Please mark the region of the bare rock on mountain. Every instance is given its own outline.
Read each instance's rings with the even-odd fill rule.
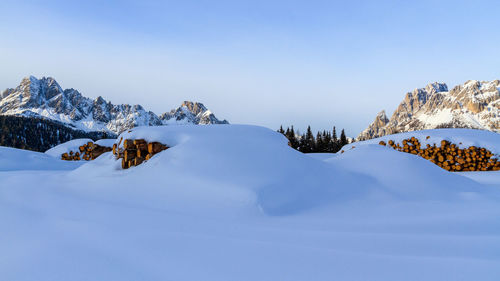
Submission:
[[[176,123],[178,124],[189,123],[206,125],[209,124],[230,124],[226,119],[221,121],[216,118],[215,115],[202,104],[189,101],[184,101],[180,107],[164,114],[160,115],[160,119],[166,124]]]
[[[0,115],[8,115],[45,118],[61,122],[69,127],[86,131],[97,131],[118,134],[128,129],[138,126],[154,126],[168,124],[229,124],[226,120],[220,121],[201,103],[186,101],[178,108],[158,116],[154,113],[146,110],[140,105],[115,105],[100,96],[94,100],[85,97],[74,89],[63,90],[56,80],[50,77],[44,77],[40,79],[32,76],[23,79],[17,88],[10,88],[3,91],[0,96]]]
[[[387,122],[382,121],[383,117],[380,112],[372,124],[357,137],[358,140],[364,140],[401,132],[439,128],[473,128],[500,132],[500,80],[482,81],[470,80],[449,90],[446,84],[437,82],[428,85],[424,88],[416,89],[406,94],[403,100],[391,117]]]

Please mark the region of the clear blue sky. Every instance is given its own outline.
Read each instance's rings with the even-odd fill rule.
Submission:
[[[495,1],[191,1],[24,1],[2,0],[0,4],[0,88],[15,87],[25,75],[51,76],[57,79],[63,88],[76,88],[85,95],[94,98],[101,95],[114,103],[140,104],[159,114],[178,105],[184,100],[202,101],[220,117],[233,122],[263,125],[275,129],[281,125],[294,124],[303,130],[310,123],[314,129],[328,129],[333,125],[346,128],[348,135],[355,136],[368,125],[380,110],[385,109],[391,114],[406,92],[434,81],[446,82],[450,87],[470,79],[483,80],[500,79],[500,4]]]

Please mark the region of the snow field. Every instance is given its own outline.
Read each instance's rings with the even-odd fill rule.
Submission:
[[[138,127],[120,137],[162,142],[172,147],[139,166],[123,171],[110,152],[69,170],[26,171],[16,166],[0,172],[0,250],[0,271],[6,280],[315,280],[494,280],[500,275],[500,183],[492,176],[487,180],[476,174],[470,177],[448,172],[421,158],[370,143],[354,144],[356,148],[337,155],[305,155],[288,147],[286,137],[263,127],[239,125],[190,126]],[[41,153],[27,152],[30,157],[44,155],[41,165],[64,162]],[[493,139],[472,133],[471,143],[493,143]],[[16,151],[4,157],[15,158],[24,152]],[[465,142],[465,133],[460,136]]]

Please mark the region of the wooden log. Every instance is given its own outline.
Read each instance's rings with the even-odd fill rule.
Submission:
[[[137,146],[137,145],[142,144],[146,144],[147,142],[143,139],[135,139],[133,142],[133,144]]]
[[[148,150],[137,150],[137,157],[146,158],[146,157],[148,154]]]
[[[157,153],[155,151],[158,143],[156,142],[151,142],[149,143],[148,144],[148,152],[151,154]]]
[[[148,144],[146,143],[140,143],[138,144],[134,147],[138,150],[146,150],[147,152],[148,148]]]
[[[83,145],[79,147],[79,151],[82,152],[86,151],[85,150],[85,145]]]
[[[128,169],[128,161],[126,161],[123,157],[122,159],[122,169]]]
[[[131,160],[136,157],[137,153],[138,152],[134,149],[127,149],[124,152],[124,154],[123,158],[127,161]]]
[[[386,146],[386,143],[383,141],[381,141],[380,140],[379,145]]]
[[[123,145],[124,149],[128,149],[135,148],[134,143],[133,145],[133,140],[129,139],[125,139],[123,143]]]
[[[134,166],[137,166],[141,164],[144,160],[143,158],[137,157],[135,158],[134,159]]]
[[[444,161],[444,157],[442,155],[438,155],[438,162],[440,162],[440,163]]]
[[[94,148],[90,154],[92,159],[95,159],[104,153],[108,152],[112,150],[112,148],[98,145],[94,145]]]

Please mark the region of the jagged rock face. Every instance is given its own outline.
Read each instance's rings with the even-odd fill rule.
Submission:
[[[401,132],[439,128],[470,128],[488,130],[500,132],[500,80],[489,81],[491,82],[470,80],[462,85],[458,85],[449,91],[446,84],[442,83],[432,83],[423,88],[407,93],[405,97],[392,116],[385,124],[382,120],[385,115],[378,114],[374,122],[357,137],[358,140],[364,140]]]
[[[158,117],[155,113],[145,110],[141,105],[114,105],[100,96],[94,100],[85,97],[74,89],[62,89],[55,79],[49,77],[40,79],[31,76],[23,79],[18,87],[7,89],[0,94],[0,115],[11,115],[35,117],[42,117],[58,121],[67,124],[72,127],[86,131],[103,131],[118,134],[133,127],[146,125],[153,126],[167,124],[228,124],[227,120],[219,121],[203,104],[186,101],[180,107]]]
[[[366,134],[371,136],[374,135],[385,135],[385,127],[389,122],[389,120],[386,115],[385,110],[383,110],[379,113],[378,113],[374,121],[365,131]]]
[[[180,107],[164,114],[160,115],[160,120],[167,124],[174,123],[187,123],[204,124],[202,125],[211,124],[229,124],[227,120],[218,120],[211,111],[206,108],[203,104],[199,103],[195,103],[188,101],[184,101]]]

